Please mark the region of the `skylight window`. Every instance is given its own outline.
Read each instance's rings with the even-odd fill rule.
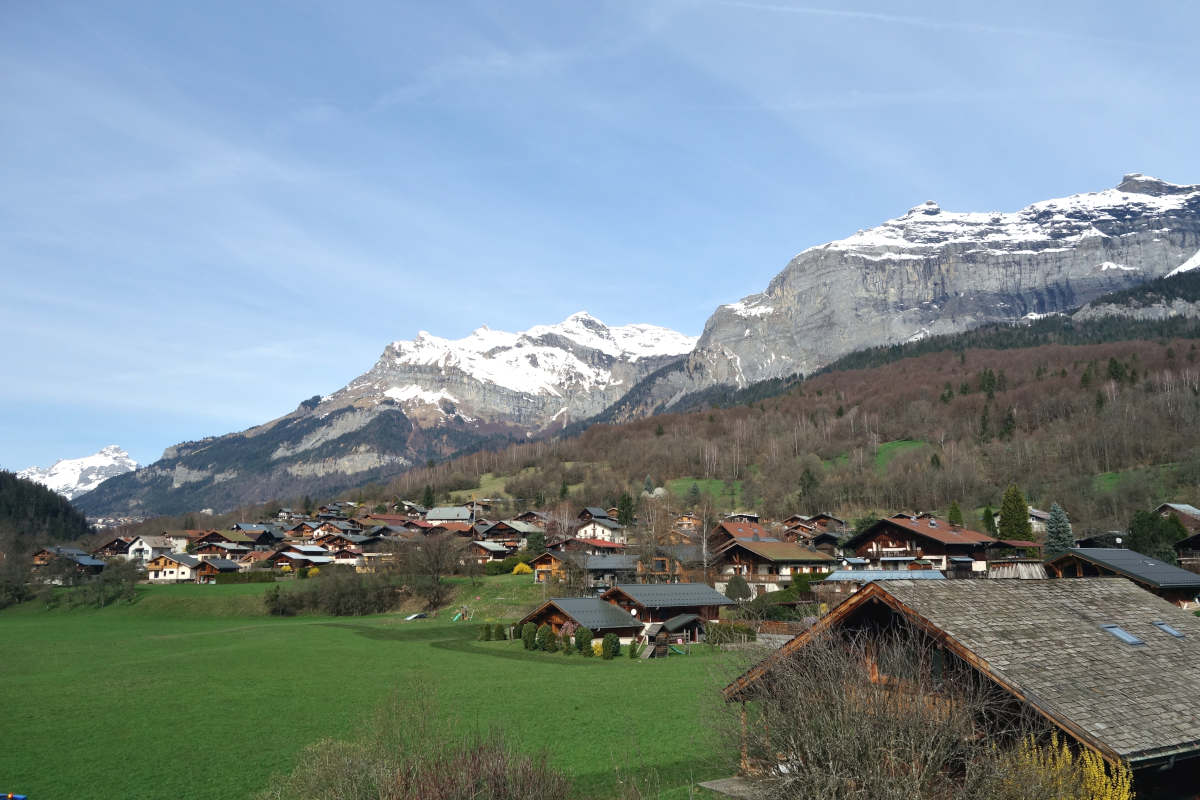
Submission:
[[[1168,634],[1176,638],[1184,638],[1184,634],[1166,623],[1161,621],[1153,621],[1151,624]]]
[[[1127,644],[1135,646],[1140,646],[1146,644],[1143,640],[1128,632],[1116,625],[1100,625],[1101,628]]]

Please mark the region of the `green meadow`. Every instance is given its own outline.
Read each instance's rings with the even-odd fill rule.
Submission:
[[[698,647],[692,654],[659,661],[604,660],[524,651],[519,642],[478,642],[476,625],[449,622],[454,607],[435,618],[406,622],[401,614],[350,618],[261,616],[259,595],[266,585],[143,587],[133,605],[99,610],[45,609],[37,602],[0,612],[0,735],[0,791],[26,792],[33,800],[86,796],[224,798],[253,796],[275,773],[290,771],[306,746],[326,738],[355,739],[377,709],[391,697],[435,696],[445,716],[464,729],[498,727],[528,753],[546,752],[551,764],[572,776],[579,797],[618,797],[631,778],[652,786],[664,797],[687,797],[692,783],[733,773],[737,759],[717,733],[725,714],[718,689],[740,666],[739,657]],[[514,608],[528,608],[542,593],[526,577],[504,576],[461,586],[459,603],[471,604],[478,618],[508,618]]]

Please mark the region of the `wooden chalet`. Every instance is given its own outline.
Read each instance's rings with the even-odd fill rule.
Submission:
[[[1047,575],[1056,578],[1087,578],[1117,576],[1129,579],[1142,588],[1184,609],[1200,609],[1200,575],[1151,557],[1123,548],[1072,548],[1046,563]]]
[[[807,523],[818,530],[836,533],[841,533],[846,531],[846,525],[845,521],[827,513],[819,513],[808,518]]]
[[[189,582],[195,580],[197,567],[201,564],[201,558],[185,553],[166,553],[157,556],[149,561],[146,565],[148,579],[153,582]]]
[[[147,564],[159,555],[180,551],[179,540],[166,536],[160,536],[147,535],[137,537],[131,542],[127,555],[128,560],[138,561],[143,564]]]
[[[257,537],[239,530],[217,531],[213,530],[193,541],[193,551],[206,544],[215,543],[238,544],[252,549],[257,543]],[[264,538],[270,542],[274,540],[268,533]]]
[[[911,516],[901,514],[879,520],[843,544],[844,552],[869,560],[871,569],[904,570],[913,561],[926,560],[949,577],[973,577],[972,573],[986,574],[988,549],[996,544],[997,540],[982,533],[958,526],[931,515]]]
[[[552,526],[558,528],[550,514],[542,511],[534,510],[528,510],[512,518],[515,520],[528,524],[534,525],[548,532]]]
[[[719,611],[722,606],[734,605],[732,601],[706,584],[698,583],[663,583],[659,584],[618,584],[601,595],[602,600],[616,605],[627,611],[645,624],[666,621],[681,614],[696,614],[701,620],[712,621],[719,619]]]
[[[285,530],[286,535],[292,538],[308,538],[316,531],[317,523],[307,520],[302,520],[297,522]]]
[[[1200,684],[1200,619],[1124,579],[1098,578],[1087,580],[879,580],[869,583],[807,629],[723,689],[725,700],[751,704],[771,694],[773,668],[799,655],[812,642],[828,635],[891,639],[898,630],[912,632],[909,646],[923,650],[942,675],[975,674],[1001,691],[1013,708],[1034,712],[1070,740],[1114,763],[1125,762],[1133,771],[1137,797],[1191,798],[1200,784],[1200,718],[1197,689]],[[886,664],[871,661],[873,649],[865,648],[869,676],[904,692],[906,677],[888,674]],[[752,768],[743,749],[743,770]]]
[[[726,516],[724,521],[734,523],[746,523],[759,524],[760,520],[760,516],[756,513],[750,512],[737,512]]]
[[[237,544],[226,542],[209,541],[198,546],[191,552],[197,555],[226,558],[235,560],[253,551],[253,548],[243,544]]]
[[[611,519],[615,521],[617,516],[616,514],[610,515],[610,510],[599,507],[584,507],[577,516],[577,520],[581,523],[586,523],[596,519]]]
[[[1177,554],[1177,559],[1180,567],[1192,572],[1200,574],[1200,532],[1175,543],[1174,548]]]
[[[700,516],[692,512],[686,512],[677,516],[674,521],[673,526],[675,529],[687,534],[693,533],[701,528],[702,522]]]
[[[235,561],[217,557],[217,558],[204,558],[195,569],[195,578],[198,583],[207,583],[214,582],[217,575],[223,573],[235,573],[240,571],[239,564]]]
[[[808,530],[798,527],[789,529],[782,536],[784,541],[790,542],[812,548],[831,556],[838,556],[839,536],[826,531]]]
[[[64,566],[67,571],[72,571],[81,576],[98,574],[106,567],[105,562],[80,549],[66,546],[53,546],[39,550],[32,554],[32,563],[35,571],[43,570],[56,562],[60,562],[55,566]]]
[[[717,584],[717,590],[721,592],[734,575],[741,575],[756,594],[781,590],[790,584],[795,575],[832,572],[839,563],[834,556],[799,544],[787,542],[737,539],[720,550],[722,582]]]
[[[565,625],[573,630],[577,628],[588,628],[597,639],[609,633],[614,633],[625,642],[631,641],[641,633],[643,626],[639,620],[616,605],[597,598],[555,598],[547,601],[522,618],[515,626],[519,629],[529,622],[539,626],[548,624],[553,632],[560,635]]]
[[[126,536],[120,536],[109,540],[93,550],[92,549],[91,555],[96,558],[101,559],[110,558],[127,557],[130,546],[134,540],[134,537]]]
[[[1177,503],[1164,503],[1157,507],[1153,513],[1164,518],[1175,516],[1189,533],[1195,533],[1200,532],[1200,509],[1189,504]]]
[[[703,552],[700,546],[688,544],[668,544],[658,548],[652,558],[647,558],[644,554],[639,556],[637,562],[637,582],[642,583],[659,583],[704,582],[706,578],[703,569]],[[710,562],[715,562],[716,554],[710,554]]]
[[[483,564],[489,561],[499,561],[508,557],[511,553],[510,549],[500,542],[483,540],[470,542],[467,547],[467,553],[465,557],[479,564]]]

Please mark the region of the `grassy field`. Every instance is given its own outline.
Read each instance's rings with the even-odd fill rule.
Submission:
[[[104,795],[126,798],[223,798],[252,796],[276,772],[289,771],[305,746],[325,737],[350,738],[391,693],[435,692],[442,707],[469,725],[500,726],[527,751],[547,750],[553,765],[573,775],[581,798],[618,795],[618,767],[625,775],[653,776],[668,797],[686,797],[688,783],[732,773],[735,757],[719,745],[714,723],[722,711],[717,689],[738,665],[736,656],[706,651],[660,661],[603,660],[525,652],[517,642],[475,642],[476,626],[451,623],[446,612],[434,619],[405,622],[400,615],[347,618],[304,617],[281,619],[257,615],[263,585],[147,587],[135,605],[95,611],[46,610],[33,604],[0,612],[0,731],[6,744],[0,753],[0,789],[46,798]],[[527,576],[504,576],[462,586],[461,599],[482,617],[501,618],[541,597]]]
[[[697,484],[701,492],[706,492],[719,501],[728,503],[731,507],[740,508],[741,499],[740,495],[742,480],[734,481],[731,494],[724,481],[717,479],[699,479],[691,477],[686,477],[666,481],[666,488],[680,499],[686,498],[693,484]]]

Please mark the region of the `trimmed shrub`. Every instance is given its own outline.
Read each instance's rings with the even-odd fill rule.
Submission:
[[[482,641],[491,641],[493,637],[493,628],[491,624],[484,624],[480,626],[479,639]]]
[[[593,637],[591,630],[585,627],[579,627],[575,633],[575,642],[577,650],[585,657],[591,657],[593,653],[592,641]]]
[[[613,633],[608,633],[603,637],[601,647],[601,655],[604,660],[611,660],[620,654],[620,644],[618,636]]]
[[[534,650],[536,647],[536,637],[538,632],[538,628],[534,623],[530,622],[525,624],[522,629],[521,636],[525,650]]]
[[[551,627],[547,624],[543,624],[537,629],[535,641],[536,649],[548,652],[553,652],[553,647],[552,640],[556,639]]]
[[[637,659],[640,652],[641,652],[642,646],[638,644],[636,639],[629,644],[628,648],[629,659]]]
[[[497,641],[504,641],[507,639],[506,630],[506,626],[501,623],[496,623],[493,627],[493,631],[492,638]]]
[[[574,649],[574,646],[571,637],[570,632],[564,628],[561,635],[561,649],[564,655],[570,655]]]

